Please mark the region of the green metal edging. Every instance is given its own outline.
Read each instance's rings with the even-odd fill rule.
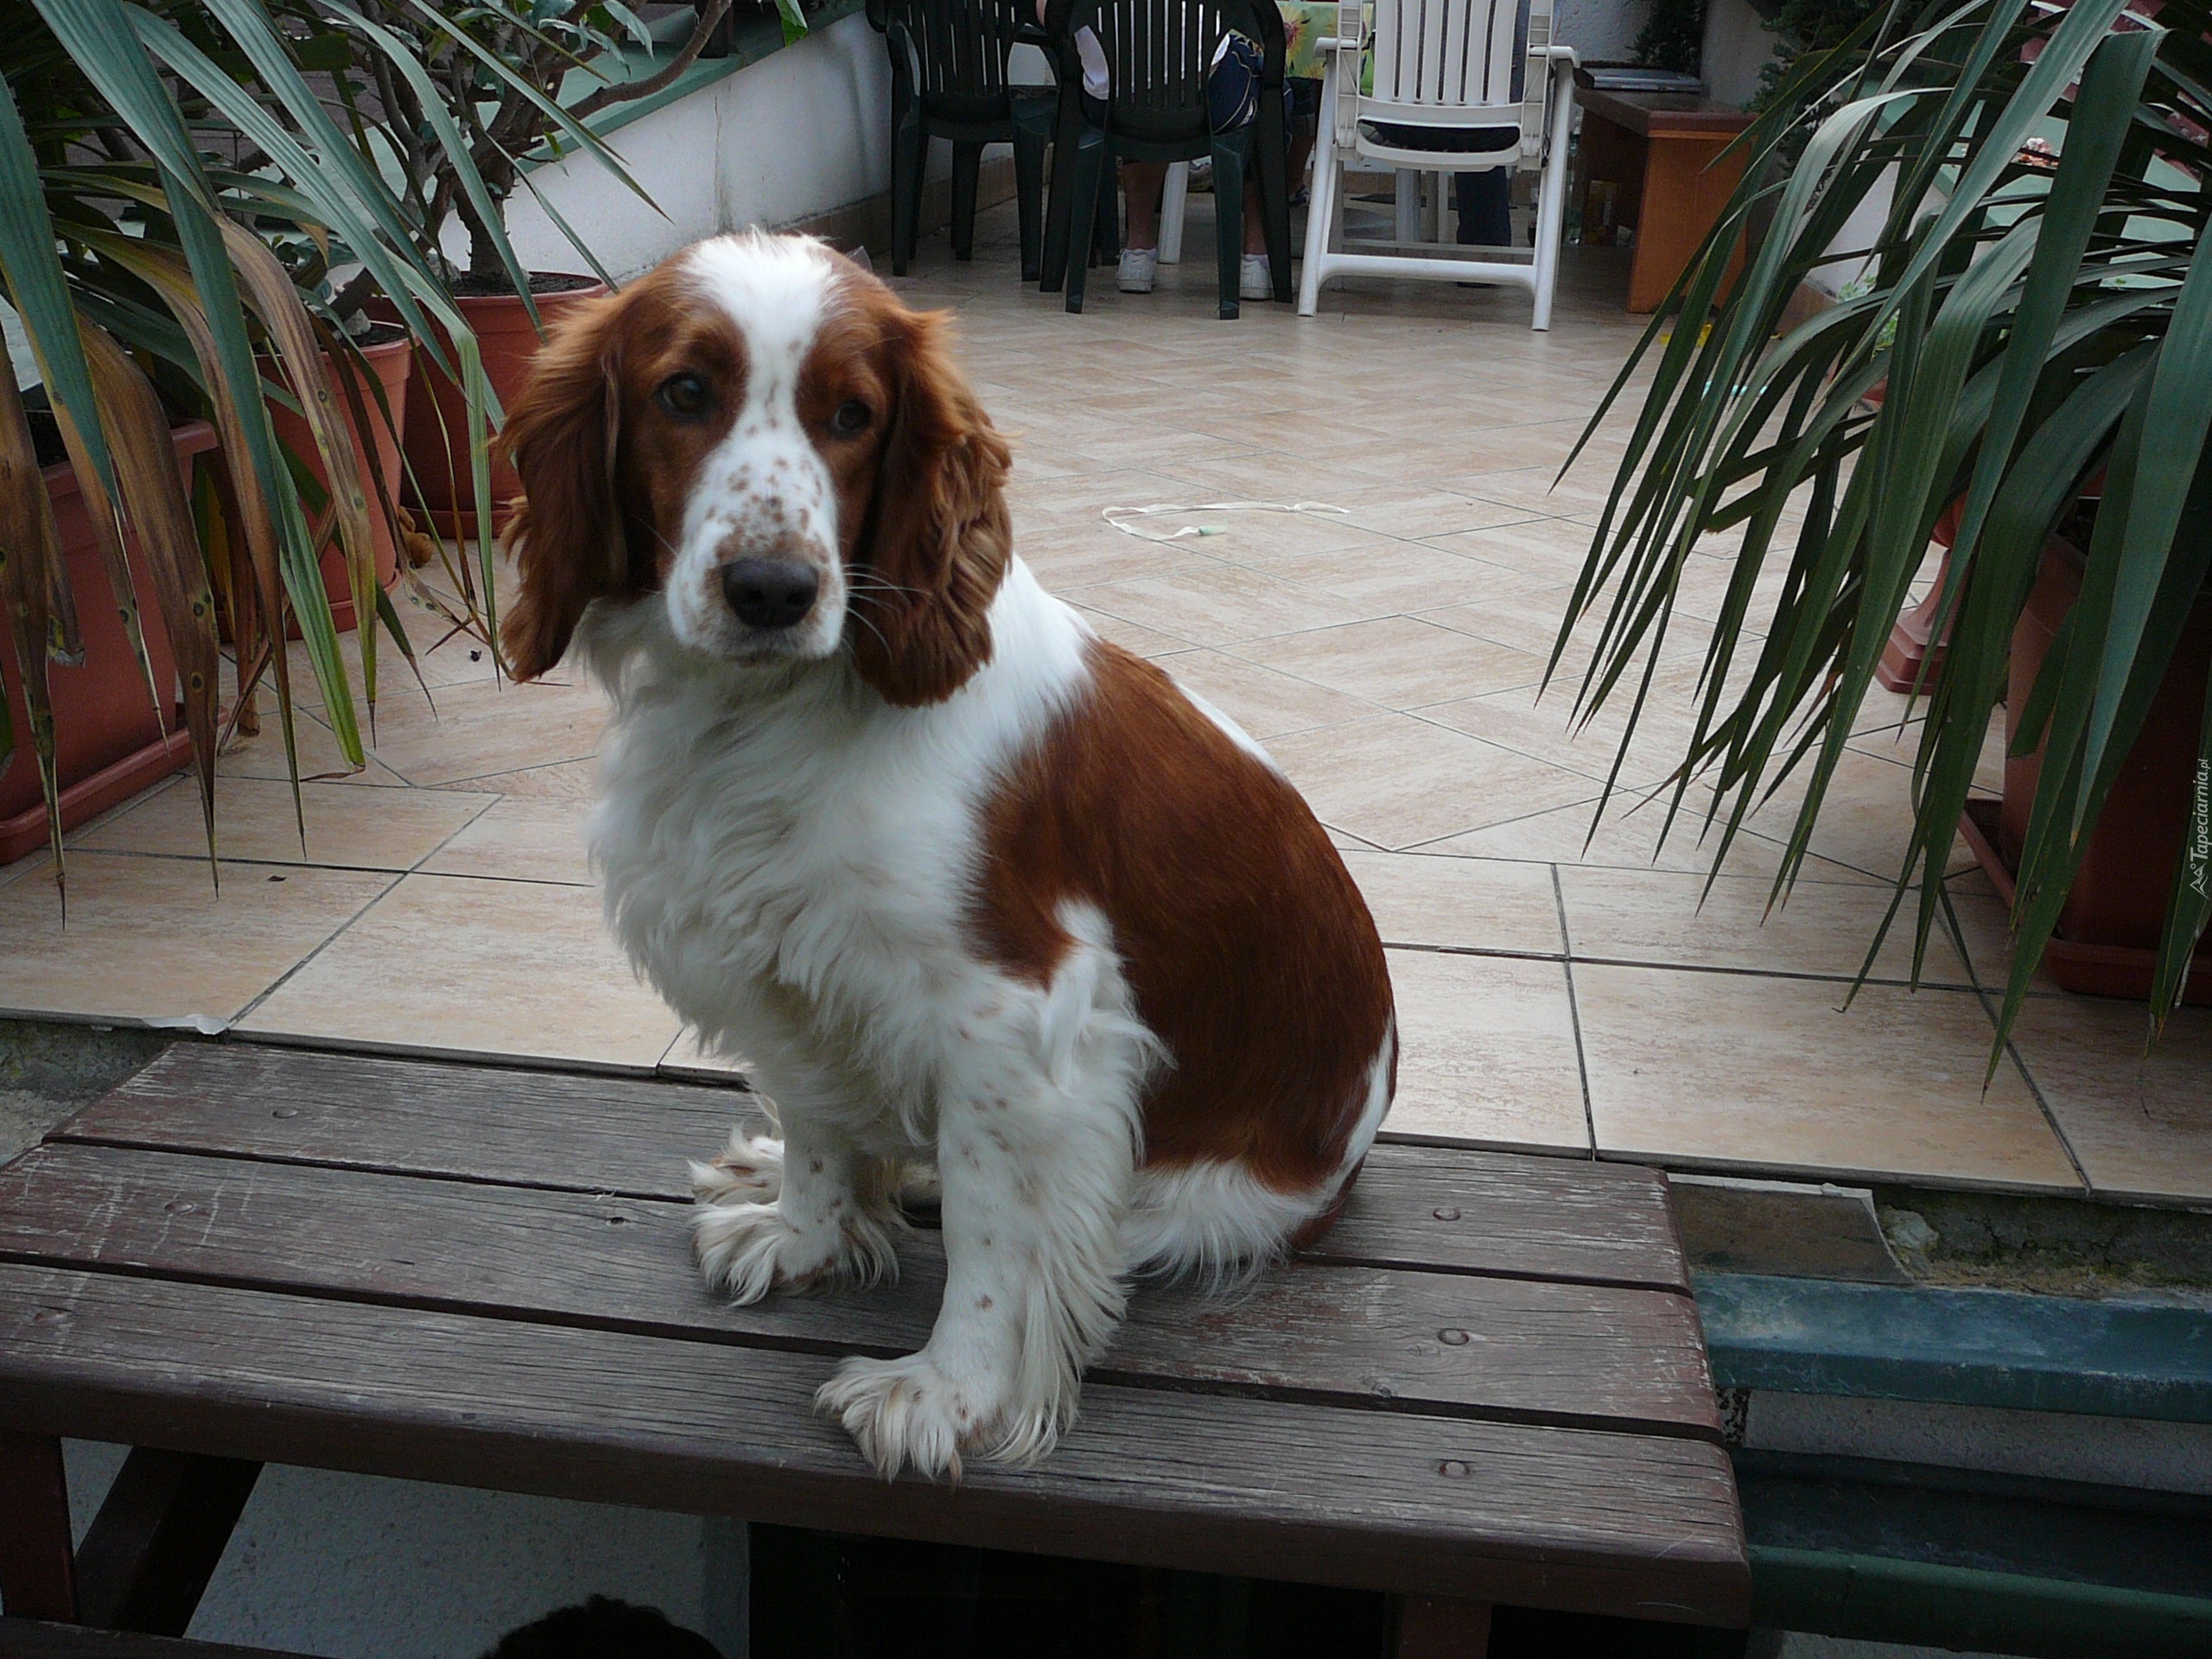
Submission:
[[[780,17],[772,10],[766,10],[734,23],[729,54],[719,59],[699,58],[671,84],[634,101],[612,106],[585,123],[593,132],[603,137],[771,56],[785,47]],[[823,0],[807,10],[810,36],[864,10],[865,0]],[[674,51],[621,53],[620,60],[626,79],[641,79],[656,72]],[[602,83],[599,76],[579,70],[563,92],[578,99]],[[525,158],[525,166],[541,166],[561,158],[549,147],[542,146]]]
[[[2010,1292],[1885,1286],[1744,1274],[1702,1274],[1694,1285],[1717,1386],[2186,1422],[2212,1422],[2212,1313],[2189,1308],[2088,1301]]]
[[[2199,1659],[2212,1649],[2212,1600],[1860,1554],[1847,1554],[1753,1544],[1749,1551],[1752,1571],[1752,1624],[1758,1627],[2058,1659]]]

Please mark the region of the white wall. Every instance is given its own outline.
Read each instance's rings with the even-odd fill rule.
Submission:
[[[1773,41],[1746,0],[1708,0],[1703,48],[1703,71],[1712,97],[1736,105],[1747,101],[1757,91],[1760,69],[1770,53]],[[1555,0],[1554,37],[1577,48],[1583,60],[1627,60],[1648,15],[1649,0]]]
[[[1829,245],[1829,253],[1857,256],[1834,261],[1813,270],[1807,281],[1834,296],[1874,264],[1870,251],[1881,234],[1892,207],[1899,169],[1893,164],[1878,178]],[[1932,193],[1919,212],[1924,213],[1941,199]]]
[[[663,211],[657,213],[589,156],[575,155],[533,173],[532,181],[617,277],[634,275],[699,238],[752,225],[780,226],[849,205],[888,190],[889,80],[882,41],[856,14],[614,131],[608,142]],[[580,258],[525,189],[510,204],[509,231],[523,264],[533,269],[579,270]]]
[[[1556,41],[1576,48],[1583,61],[1629,60],[1634,41],[1648,15],[1649,0],[1554,0],[1554,37]]]
[[[1763,68],[1772,57],[1777,37],[1767,30],[1748,0],[1708,0],[1702,50],[1702,72],[1712,98],[1733,105],[1745,105],[1757,93]]]

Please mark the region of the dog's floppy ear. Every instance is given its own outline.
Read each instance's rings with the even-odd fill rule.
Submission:
[[[890,337],[897,390],[871,508],[857,550],[849,636],[855,663],[861,677],[894,706],[916,707],[946,699],[988,660],[992,648],[987,613],[1010,558],[1012,532],[1003,491],[1011,454],[951,359],[940,317],[899,311]]]
[[[528,386],[511,410],[499,445],[522,480],[524,495],[505,537],[518,568],[519,587],[502,620],[500,638],[508,668],[519,681],[537,677],[558,663],[586,607],[594,598],[630,591],[637,583],[618,497],[616,471],[620,410],[619,320],[623,301],[612,295],[582,309],[559,329],[536,357]]]

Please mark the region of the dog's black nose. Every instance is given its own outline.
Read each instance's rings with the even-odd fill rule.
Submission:
[[[811,608],[818,590],[818,575],[810,565],[778,559],[741,558],[721,566],[721,579],[726,600],[737,617],[749,626],[779,630],[798,624]]]

